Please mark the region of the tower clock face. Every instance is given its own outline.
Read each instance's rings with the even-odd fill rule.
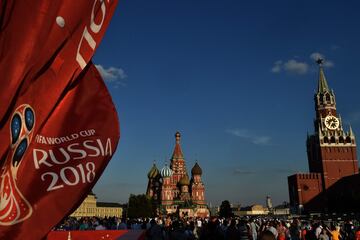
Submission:
[[[331,130],[334,130],[338,128],[340,124],[339,120],[334,116],[333,116],[330,115],[325,118],[325,122],[324,122],[326,127]]]

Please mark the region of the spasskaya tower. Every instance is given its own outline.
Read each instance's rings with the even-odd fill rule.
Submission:
[[[319,59],[317,62],[319,65],[319,70],[318,89],[314,96],[316,116],[314,122],[315,133],[311,135],[308,135],[306,143],[309,168],[309,173],[301,173],[288,177],[290,199],[291,205],[301,208],[318,195],[323,194],[330,187],[342,178],[353,175],[358,174],[358,165],[355,135],[350,125],[345,131],[341,116],[337,113],[336,100],[334,91],[330,89],[324,73],[323,65],[323,60]]]
[[[334,91],[329,88],[322,66],[322,59],[318,60],[319,67],[319,77],[318,90],[315,96],[315,102],[316,118],[314,122],[315,129],[315,133],[307,138],[307,148],[309,167],[310,172],[322,173],[323,187],[326,189],[343,177],[356,174],[358,173],[358,166],[355,137],[355,136],[350,125],[347,132],[344,129],[341,117],[337,114],[335,94]]]

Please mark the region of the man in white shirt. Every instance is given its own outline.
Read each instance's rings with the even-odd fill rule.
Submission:
[[[316,228],[315,233],[317,239],[319,239],[319,237],[322,231],[323,228],[320,223],[319,226]]]
[[[268,230],[272,232],[275,237],[276,240],[278,236],[278,232],[275,227],[274,228],[275,223],[270,223],[270,227],[269,225]]]

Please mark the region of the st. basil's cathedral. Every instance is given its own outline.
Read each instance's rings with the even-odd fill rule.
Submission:
[[[158,213],[164,215],[173,214],[177,214],[181,217],[187,216],[188,217],[209,217],[210,213],[205,200],[205,187],[202,181],[202,170],[197,162],[195,164],[191,170],[191,177],[190,179],[186,169],[186,167],[184,156],[180,144],[181,136],[178,131],[175,135],[175,147],[170,162],[170,167],[166,164],[160,171],[154,163],[148,174],[148,185],[146,195],[156,202]]]

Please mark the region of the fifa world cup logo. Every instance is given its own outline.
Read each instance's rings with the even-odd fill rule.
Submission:
[[[26,151],[31,141],[35,124],[35,113],[31,106],[26,104],[23,104],[16,109],[11,117],[10,128],[10,149],[4,164],[1,170],[0,183],[0,225],[12,225],[23,221],[30,217],[32,213],[32,207],[19,190],[16,182],[19,176],[17,175],[19,167],[21,166],[21,162]]]

